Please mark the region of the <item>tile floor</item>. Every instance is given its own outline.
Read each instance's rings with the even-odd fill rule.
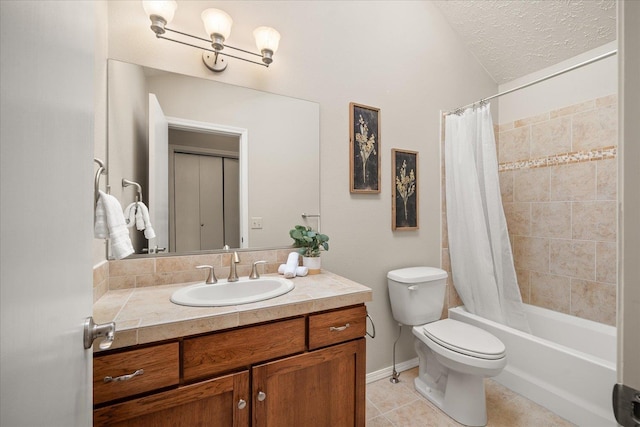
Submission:
[[[392,384],[387,377],[367,385],[367,407],[366,411],[367,427],[410,427],[414,426],[457,427],[461,425],[443,413],[414,390],[413,381],[418,371],[417,367],[401,373],[399,384]],[[574,425],[548,410],[491,380],[487,378],[485,385],[487,400],[487,406],[488,426],[495,427],[568,427]]]

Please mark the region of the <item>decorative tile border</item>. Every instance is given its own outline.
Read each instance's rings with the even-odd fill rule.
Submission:
[[[616,158],[617,154],[617,146],[611,146],[591,150],[566,153],[532,159],[510,162],[500,163],[498,168],[499,172],[523,169],[527,169],[569,164],[590,161],[610,159]]]

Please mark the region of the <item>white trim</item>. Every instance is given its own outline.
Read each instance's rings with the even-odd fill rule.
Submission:
[[[391,377],[393,373],[393,367],[389,366],[380,370],[370,373],[366,375],[366,383],[368,384],[387,377]],[[411,369],[419,365],[419,360],[417,357],[407,361],[396,364],[396,372],[402,372]]]
[[[248,209],[249,211],[248,178],[248,129],[229,126],[206,122],[202,122],[193,120],[166,116],[170,128],[184,130],[195,130],[202,132],[221,134],[235,136],[239,138],[239,167],[240,175],[239,180],[240,202],[240,233],[241,239],[240,248],[249,248],[249,235],[248,230],[249,218]]]

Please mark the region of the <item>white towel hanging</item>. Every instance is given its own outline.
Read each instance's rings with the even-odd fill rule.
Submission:
[[[110,241],[112,254],[115,259],[121,259],[135,252],[131,242],[122,209],[120,203],[115,197],[99,191],[99,198],[96,207],[96,214],[94,228],[94,235],[98,238],[104,238],[108,237]]]

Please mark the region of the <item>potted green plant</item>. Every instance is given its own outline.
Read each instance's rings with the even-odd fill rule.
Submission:
[[[297,250],[303,257],[303,266],[306,266],[309,270],[309,274],[317,274],[320,272],[321,266],[320,256],[321,250],[329,250],[329,244],[328,246],[329,237],[313,230],[309,227],[300,225],[296,225],[293,229],[290,230],[290,236],[294,241],[294,246],[301,249]]]

